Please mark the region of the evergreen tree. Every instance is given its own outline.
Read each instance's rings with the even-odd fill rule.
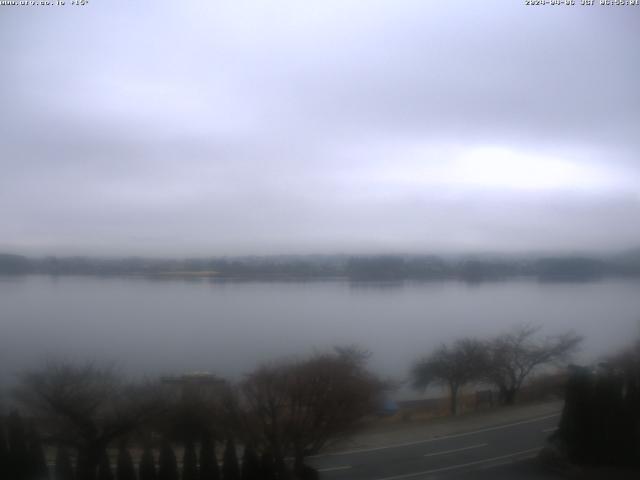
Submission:
[[[145,445],[145,447],[140,461],[139,468],[139,480],[157,480],[155,461],[152,451],[149,445]]]
[[[235,446],[233,440],[229,439],[226,444],[223,461],[223,480],[240,480],[240,475],[236,451]]]
[[[31,472],[30,469],[29,454],[24,427],[22,419],[17,411],[13,411],[10,415],[8,421],[8,435],[9,457],[9,477],[13,480],[28,480]]]
[[[166,439],[163,443],[160,453],[158,475],[158,480],[179,480],[179,476],[176,457],[171,445]]]
[[[43,447],[40,436],[35,428],[31,428],[28,443],[28,449],[30,477],[33,480],[49,480],[49,472]]]
[[[256,452],[250,444],[245,446],[242,462],[241,480],[261,480],[261,471],[260,460]]]
[[[98,470],[97,479],[100,480],[115,480],[112,472],[110,460],[106,450],[104,450],[100,457],[100,461],[98,466]]]
[[[198,475],[197,460],[195,448],[193,442],[187,441],[185,445],[183,460],[182,480],[198,480]]]
[[[0,478],[9,478],[9,452],[6,440],[4,423],[4,419],[0,417]]]
[[[133,460],[130,453],[125,445],[121,445],[118,452],[116,476],[117,480],[136,480],[136,475]]]
[[[54,480],[74,480],[74,475],[73,470],[70,458],[67,450],[63,447],[58,447],[56,457],[54,471]]]
[[[203,436],[200,453],[200,480],[220,480],[220,474],[215,449],[215,445],[210,436],[207,434]]]
[[[97,468],[98,464],[97,457],[94,461],[93,451],[87,448],[78,448],[76,468],[76,474],[77,480],[96,480]]]
[[[261,478],[263,480],[277,480],[275,464],[273,456],[269,450],[265,450],[262,455],[260,460]]]

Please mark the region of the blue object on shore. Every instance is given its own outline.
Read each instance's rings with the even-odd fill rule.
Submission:
[[[384,415],[392,415],[398,412],[399,411],[399,407],[397,403],[395,401],[390,399],[387,399],[383,401],[381,406],[380,413]]]

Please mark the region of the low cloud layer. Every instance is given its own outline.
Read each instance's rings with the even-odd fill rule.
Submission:
[[[640,7],[532,7],[501,1],[458,5],[412,1],[232,2],[135,2],[94,0],[84,7],[2,7],[0,14],[2,127],[0,131],[0,249],[25,253],[88,254],[215,255],[254,253],[579,250],[621,249],[640,245],[640,105],[638,44]]]

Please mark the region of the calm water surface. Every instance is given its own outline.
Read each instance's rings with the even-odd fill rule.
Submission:
[[[640,334],[640,282],[610,281],[591,283],[538,283],[530,280],[472,285],[456,282],[385,284],[356,284],[340,281],[296,283],[212,283],[208,281],[154,280],[125,278],[25,276],[0,278],[0,381],[9,381],[17,371],[36,365],[47,356],[112,360],[132,374],[208,370],[231,378],[249,371],[260,361],[309,352],[338,344],[355,343],[372,350],[371,366],[382,374],[404,379],[412,362],[438,344],[463,335],[491,336],[523,321],[542,324],[549,335],[571,328],[586,337],[579,359],[588,361],[631,342]]]

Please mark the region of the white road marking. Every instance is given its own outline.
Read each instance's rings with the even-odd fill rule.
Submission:
[[[436,452],[424,454],[426,455],[423,456],[428,457],[442,455],[458,452],[488,446],[488,443],[483,443],[481,444],[473,445],[465,447],[454,449]]]
[[[322,454],[308,457],[306,458],[319,458],[333,456],[340,456],[358,453],[363,453],[388,449],[397,448],[427,443],[454,438],[464,437],[465,436],[508,428],[515,426],[531,423],[533,423],[558,416],[560,416],[560,412],[556,413],[518,422],[491,427],[486,428],[470,432],[448,435],[415,441],[394,444],[377,447],[350,450],[339,452]]]
[[[447,471],[496,461],[532,453],[541,449],[541,447],[534,448],[508,454],[466,463],[453,465],[424,471],[387,477],[376,479],[377,480],[398,480]]]
[[[327,472],[343,470],[351,469],[352,467],[347,465],[346,466],[342,466],[332,467],[319,469],[316,471],[321,472]]]

